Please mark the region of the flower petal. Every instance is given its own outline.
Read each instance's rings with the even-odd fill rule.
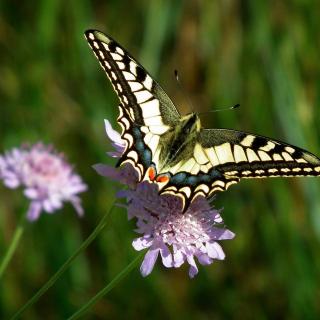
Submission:
[[[223,251],[221,246],[216,242],[211,242],[213,243],[207,243],[206,245],[208,253],[208,256],[214,259],[222,260],[225,258],[225,254]]]
[[[108,155],[114,158],[120,158],[122,154],[122,152],[114,151],[111,151],[107,152]]]
[[[38,197],[38,191],[34,188],[26,188],[24,191],[24,195],[30,199],[37,199]]]
[[[84,215],[84,211],[82,206],[81,203],[81,199],[79,197],[75,196],[70,199],[71,203],[75,209],[79,217],[82,217]]]
[[[233,239],[235,236],[235,234],[229,230],[228,229],[218,228],[212,227],[211,231],[210,232],[211,237],[216,240],[226,240]]]
[[[182,252],[181,250],[177,249],[174,248],[173,256],[174,262],[174,267],[177,268],[181,266],[184,262],[185,260],[185,256]]]
[[[166,245],[165,244],[162,244],[161,248],[160,246],[160,252],[162,260],[163,265],[168,268],[173,267],[173,262],[172,255],[170,251]]]
[[[118,177],[119,174],[117,170],[113,167],[103,164],[96,164],[91,167],[98,173],[98,174],[102,176],[111,178]]]
[[[42,207],[40,202],[36,201],[32,201],[30,204],[27,214],[27,219],[32,222],[38,219],[40,215]]]
[[[147,276],[151,273],[153,269],[159,253],[160,248],[155,248],[157,249],[150,249],[146,254],[140,268],[140,271],[143,277]]]
[[[18,179],[14,179],[14,178],[12,179],[5,179],[4,181],[4,185],[9,188],[12,189],[14,189],[20,186],[20,181]]]
[[[121,138],[121,136],[117,131],[113,129],[110,122],[106,119],[104,119],[106,133],[107,135],[113,143],[114,142],[120,144],[124,144],[124,142]]]
[[[190,266],[189,270],[189,274],[190,278],[194,278],[194,276],[198,273],[198,269],[195,261],[193,255],[189,255],[191,256],[187,256],[187,260]]]
[[[152,239],[147,239],[143,237],[140,237],[133,240],[132,245],[133,246],[135,250],[140,251],[149,247],[152,245]]]
[[[197,258],[200,264],[204,265],[208,265],[212,263],[213,261],[208,255],[204,254],[201,254],[197,255]]]

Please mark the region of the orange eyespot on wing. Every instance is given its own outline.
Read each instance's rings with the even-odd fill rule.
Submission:
[[[160,175],[156,178],[156,182],[163,183],[164,183],[168,182],[170,178],[166,175]]]
[[[154,181],[156,176],[156,171],[154,167],[149,167],[148,172],[148,176],[150,180],[150,181]]]

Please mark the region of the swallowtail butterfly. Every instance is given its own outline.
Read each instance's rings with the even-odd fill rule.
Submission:
[[[118,122],[122,128],[122,137],[126,142],[126,148],[118,164],[130,163],[135,167],[141,181],[146,179],[158,183],[160,193],[169,193],[181,196],[185,210],[197,195],[209,196],[219,191],[225,191],[230,186],[239,182],[241,178],[258,178],[282,176],[320,176],[320,159],[309,152],[291,145],[265,137],[228,129],[206,129],[201,126],[199,116],[195,113],[191,113],[184,116],[180,115],[173,103],[161,87],[131,55],[112,38],[96,30],[88,30],[84,33],[90,46],[110,80],[120,100]]]

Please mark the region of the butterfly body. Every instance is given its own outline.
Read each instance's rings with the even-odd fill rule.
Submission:
[[[160,193],[168,193],[180,196],[185,209],[199,195],[208,196],[220,191],[225,191],[231,185],[239,182],[241,178],[258,178],[284,176],[320,176],[320,159],[311,153],[302,149],[280,141],[257,135],[229,129],[206,129],[201,126],[199,116],[195,113],[181,116],[170,99],[161,87],[135,59],[122,47],[110,37],[96,30],[88,30],[85,34],[90,46],[109,78],[120,99],[118,122],[122,128],[122,138],[126,143],[125,151],[117,164],[131,163],[137,171],[140,180],[148,180],[158,183]]]
[[[181,118],[181,120],[177,122],[177,124],[162,135],[162,138],[159,144],[160,151],[159,158],[159,166],[158,171],[163,173],[168,171],[182,161],[191,155],[192,155],[194,148],[199,136],[201,126],[200,124],[200,120],[197,114],[193,113],[185,116]]]

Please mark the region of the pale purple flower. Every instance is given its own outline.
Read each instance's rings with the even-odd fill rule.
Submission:
[[[41,212],[53,213],[62,207],[64,202],[69,202],[73,205],[79,216],[83,216],[83,211],[78,193],[84,192],[87,188],[80,176],[75,173],[72,166],[64,159],[63,155],[56,152],[52,146],[46,146],[40,143],[31,146],[25,145],[20,148],[15,148],[0,156],[0,178],[6,187],[14,189],[20,187],[24,188],[24,195],[31,200],[27,214],[28,220],[33,221],[39,218]]]
[[[135,218],[137,227],[135,231],[141,235],[133,241],[132,245],[137,251],[148,249],[140,269],[142,275],[147,277],[152,271],[157,259],[160,255],[163,265],[168,268],[172,267],[177,268],[186,262],[190,265],[189,275],[192,279],[198,272],[196,260],[203,265],[211,264],[215,260],[223,260],[225,255],[218,241],[231,239],[236,235],[224,227],[220,212],[212,207],[204,197],[199,196],[194,200],[185,213],[183,213],[181,200],[178,196],[170,195],[158,195],[158,184],[145,181],[138,183],[138,178],[135,169],[129,164],[118,169],[102,164],[93,166],[99,174],[128,185],[129,189],[118,192],[117,197],[123,197],[127,198],[128,219]],[[113,141],[118,153],[124,150],[124,143],[116,134],[117,144],[113,139],[114,131],[108,121],[105,119],[107,135]]]
[[[128,214],[129,218],[135,217],[137,220],[137,227],[136,232],[142,235],[133,241],[133,246],[137,251],[148,248],[148,250],[140,269],[143,276],[150,274],[159,255],[161,256],[162,262],[165,267],[173,267],[178,268],[186,261],[190,266],[189,275],[192,279],[198,272],[195,257],[201,265],[211,264],[214,259],[223,260],[225,255],[221,247],[217,241],[231,239],[235,236],[231,231],[221,226],[223,221],[218,210],[212,209],[205,198],[200,196],[194,200],[185,213],[182,212],[181,200],[179,197],[171,195],[158,195],[158,185],[146,181],[138,184],[136,190],[130,190],[122,191],[119,196],[127,198],[128,203]]]
[[[121,156],[125,149],[125,143],[122,139],[120,134],[115,130],[112,127],[109,121],[105,119],[105,125],[106,133],[110,140],[112,144],[115,149],[115,151],[108,152],[108,153],[110,156],[118,158],[121,157]]]

